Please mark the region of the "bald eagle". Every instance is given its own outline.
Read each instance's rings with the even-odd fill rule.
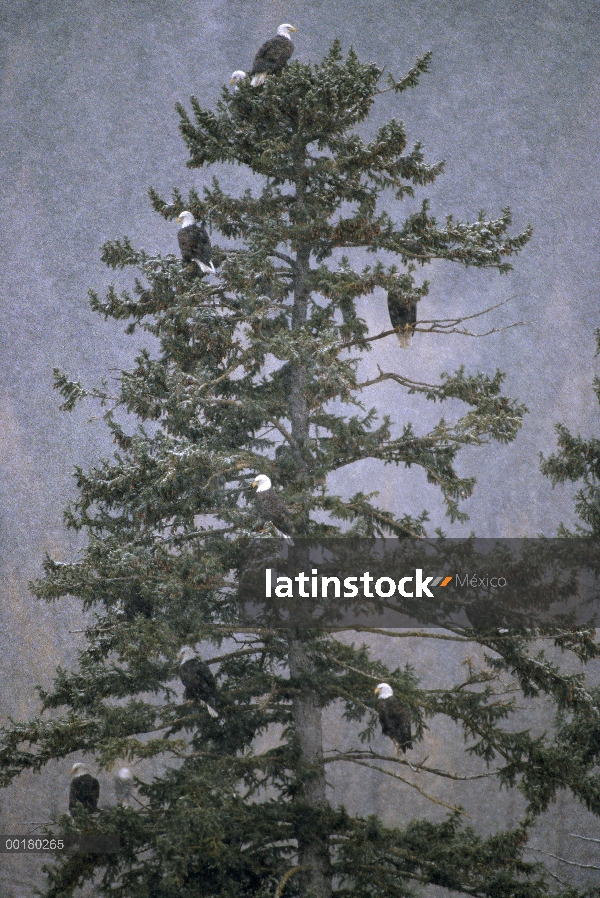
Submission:
[[[256,87],[264,84],[267,75],[280,73],[293,53],[294,45],[290,37],[290,32],[295,32],[296,28],[289,24],[281,24],[278,29],[276,37],[265,42],[256,54],[250,76],[252,77],[251,86]]]
[[[220,698],[215,679],[207,664],[200,660],[193,649],[185,645],[178,653],[178,658],[180,662],[179,674],[184,687],[184,701],[198,702],[204,706],[212,717],[217,717],[219,713],[214,709],[220,705]]]
[[[114,779],[114,785],[115,795],[119,804],[130,798],[132,793],[133,779],[131,772],[128,767],[121,767]]]
[[[406,349],[411,345],[414,326],[417,321],[417,302],[408,302],[401,291],[389,290],[387,297],[388,309],[391,323],[393,328],[398,328],[397,335],[401,348]]]
[[[149,599],[141,593],[137,586],[133,586],[127,595],[122,598],[122,613],[127,621],[133,622],[138,615],[148,619],[152,618],[153,606]]]
[[[177,220],[181,225],[178,235],[178,241],[182,256],[183,265],[189,265],[195,261],[203,273],[216,273],[212,260],[212,252],[210,240],[206,229],[201,225],[197,224],[191,212],[184,211],[178,216]]]
[[[410,718],[407,709],[398,698],[394,696],[392,688],[386,683],[381,683],[375,688],[375,693],[378,697],[378,710],[382,733],[393,741],[398,749],[405,753],[408,749],[412,749],[412,739]]]
[[[259,474],[251,484],[256,490],[256,505],[262,519],[272,523],[275,527],[284,537],[289,538],[293,535],[293,525],[289,509],[282,498],[273,490],[271,481],[267,475]]]
[[[247,75],[246,71],[241,70],[237,70],[232,73],[229,83],[229,85],[234,87],[235,91],[239,82],[245,79]]]
[[[87,766],[82,763],[75,763],[71,770],[71,782],[69,796],[69,811],[72,813],[79,806],[90,812],[96,812],[98,809],[99,789],[99,783],[97,779],[90,774]]]

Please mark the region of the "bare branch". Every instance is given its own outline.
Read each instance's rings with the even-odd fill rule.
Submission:
[[[277,431],[288,441],[290,445],[297,446],[297,442],[290,431],[287,430],[280,422],[273,418],[269,417],[269,421],[271,422],[273,429]]]
[[[330,660],[335,664],[342,667],[346,670],[350,670],[366,678],[376,681],[380,682],[380,677],[377,675],[367,673],[359,669],[347,664],[343,661],[339,660],[327,653]]]
[[[355,758],[347,758],[351,762],[371,770],[376,770],[386,775],[399,780],[420,793],[424,797],[430,801],[451,811],[456,812],[472,820],[471,815],[458,806],[450,805],[435,798],[424,791],[421,787],[398,774],[375,765],[369,764],[364,761],[359,760]]]
[[[467,316],[463,316],[459,318],[438,319],[426,320],[420,323],[434,323],[432,322],[445,323],[454,322],[458,323],[480,317],[496,309],[505,305],[509,302],[516,298],[516,294],[515,294],[488,307],[480,311]]]
[[[458,326],[465,322],[489,313],[511,301],[516,296],[512,296],[473,314],[447,319],[426,319],[421,321],[415,326],[414,330],[426,333],[459,333],[470,336],[483,336],[513,327],[523,325],[523,322],[517,322],[502,328],[494,328],[482,334],[473,334],[465,330],[457,330]],[[402,325],[382,332],[374,336],[341,343],[340,348],[348,348],[355,345],[373,342],[384,338],[393,334],[397,334]],[[430,324],[430,328],[424,328],[419,325]]]
[[[257,648],[240,649],[217,657],[205,660],[204,663],[209,664],[216,664],[232,658],[236,658],[245,655],[259,654],[265,650],[261,647],[263,642],[259,640]]]
[[[546,851],[529,846],[526,846],[528,850],[548,856],[559,861],[560,862],[573,867],[584,869],[600,870],[600,866],[589,864],[583,864],[578,862],[570,861]]]
[[[494,327],[487,331],[478,333],[472,332],[464,328],[438,327],[433,325],[429,328],[424,328],[416,327],[415,330],[425,333],[456,334],[477,338],[484,337],[493,334],[498,333],[520,326],[524,325],[524,321],[518,321],[502,327]]]
[[[357,384],[357,388],[362,389],[377,384],[386,380],[392,380],[398,383],[402,386],[421,391],[429,389],[436,391],[440,391],[440,384],[432,384],[425,382],[415,381],[392,372],[384,372],[378,364],[379,376],[368,381]]]
[[[25,833],[26,836],[39,833],[40,828],[58,824],[57,820],[53,819],[45,822],[36,823],[31,821],[29,825],[35,828],[30,830]]]
[[[399,631],[396,629],[376,628],[364,626],[357,626],[351,627],[347,626],[339,629],[335,628],[331,628],[331,632],[337,633],[352,632],[364,632],[388,636],[392,638],[408,638],[417,637],[442,640],[447,641],[453,641],[466,643],[475,641],[476,640],[463,637],[428,631],[415,631],[405,630]]]
[[[223,374],[216,378],[210,381],[208,381],[200,385],[199,389],[205,389],[208,387],[213,387],[215,386],[227,378],[237,370],[243,363],[243,358],[242,358],[231,365]]]
[[[408,761],[407,759],[396,756],[380,754],[372,750],[361,750],[346,752],[342,752],[334,749],[335,755],[327,756],[325,762],[365,760],[369,759],[392,762],[408,767],[414,772],[423,772],[458,781],[467,781],[476,780],[484,778],[493,778],[498,775],[495,771],[471,775],[463,775],[444,770],[437,768],[426,766],[425,762],[428,756],[423,761],[415,763]]]
[[[546,873],[553,879],[560,884],[564,886],[569,886],[570,884],[566,882],[566,881],[562,879],[550,870],[547,868],[545,868],[545,873]]]
[[[279,251],[272,250],[268,254],[280,259],[288,263],[293,270],[296,265],[295,260],[291,257]]]
[[[219,399],[212,397],[201,397],[196,400],[206,405],[216,405],[231,406],[243,408],[245,406],[241,401],[232,399]]]
[[[306,868],[302,866],[297,865],[289,869],[288,869],[278,884],[276,890],[274,894],[274,898],[281,898],[282,893],[287,883],[292,876]]]

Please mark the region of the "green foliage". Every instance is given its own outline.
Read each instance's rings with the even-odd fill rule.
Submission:
[[[191,115],[180,106],[181,129],[194,169],[224,163],[249,167],[258,186],[232,197],[216,181],[186,199],[176,190],[169,204],[152,191],[153,206],[169,223],[186,207],[212,228],[217,277],[196,277],[173,256],[151,257],[124,238],[104,245],[103,260],[113,271],[137,272],[130,289],[90,295],[94,310],[148,332],[153,343],[120,378],[116,396],[103,385],[89,392],[60,373],[55,378],[67,410],[87,396],[99,402],[116,447],[114,456],[76,474],[78,496],[66,512],[67,526],[86,532],[87,546],[73,563],[45,562],[45,575],[32,589],[46,602],[76,595],[91,614],[77,670],[59,670],[52,691],[40,691],[41,713],[29,723],[12,722],[0,741],[0,785],[6,785],[24,769],[40,770],[49,760],[87,752],[107,771],[121,758],[140,765],[135,803],[59,820],[63,829],[121,834],[122,852],[115,856],[77,855],[50,868],[47,898],[67,898],[93,878],[100,894],[116,898],[263,898],[300,895],[409,896],[415,883],[434,883],[471,895],[499,898],[541,898],[550,892],[542,872],[522,858],[530,826],[563,788],[599,812],[597,697],[538,652],[535,635],[450,633],[431,637],[480,644],[490,656],[480,669],[470,665],[463,681],[444,689],[423,689],[411,668],[391,669],[363,646],[347,645],[328,632],[241,628],[235,625],[237,537],[275,534],[257,515],[249,485],[256,472],[267,473],[288,504],[297,534],[423,536],[429,514],[397,516],[375,504],[376,494],[336,495],[327,487],[327,475],[367,458],[422,471],[440,489],[451,519],[465,519],[459,504],[475,486],[454,467],[460,448],[514,440],[526,408],[501,393],[503,375],[467,375],[463,367],[430,385],[389,370],[364,383],[358,363],[374,342],[356,304],[377,289],[400,289],[407,302],[418,302],[430,287],[416,278],[417,268],[437,259],[506,271],[509,259],[528,241],[529,231],[510,236],[510,213],[465,224],[449,216],[439,225],[426,203],[399,222],[378,205],[385,190],[399,201],[435,181],[443,165],[428,165],[419,144],[408,150],[403,124],[391,119],[368,141],[357,133],[379,95],[414,88],[429,62],[427,55],[400,81],[358,61],[335,43],[321,65],[292,64],[258,90],[244,80],[234,95],[224,90],[215,112],[191,101]],[[328,805],[324,770],[329,763],[366,766],[395,777],[410,762],[370,747],[379,730],[373,688],[382,679],[390,683],[407,708],[417,745],[427,739],[428,720],[441,716],[462,726],[467,748],[502,785],[522,788],[530,816],[512,832],[482,838],[462,824],[458,808],[444,823],[400,821],[394,828]],[[368,390],[387,380],[428,402],[450,402],[452,413],[428,430],[407,422],[399,433],[364,400]],[[217,719],[198,703],[182,701],[176,653],[184,645],[199,645],[217,680],[221,701]],[[557,731],[541,736],[510,727],[517,696],[543,695],[560,710]],[[336,708],[356,725],[357,746],[322,758],[320,710]],[[552,645],[583,660],[599,656],[591,633],[553,633]],[[355,247],[384,255],[360,270],[344,254]],[[419,771],[452,779],[450,771],[428,767],[425,759]]]
[[[546,459],[542,456],[542,472],[549,477],[553,485],[568,481],[582,484],[575,497],[575,508],[584,526],[577,526],[576,531],[578,536],[600,537],[600,440],[596,438],[583,439],[580,435],[573,436],[563,424],[556,424],[559,451]],[[600,378],[594,377],[594,389],[600,402]],[[595,331],[598,347],[595,355],[600,354],[600,328]],[[560,533],[564,536],[572,536],[566,528],[560,527]]]
[[[384,827],[374,816],[359,824],[341,850],[340,867],[345,871],[352,871],[352,889],[341,889],[340,894],[368,898],[381,895],[403,898],[414,893],[414,883],[427,883],[474,895],[509,895],[520,898],[540,898],[548,894],[548,884],[537,865],[523,861],[521,854],[528,837],[526,827],[482,839],[469,827],[461,827],[460,814],[453,814],[444,823],[436,824],[423,820],[410,823],[404,831]]]

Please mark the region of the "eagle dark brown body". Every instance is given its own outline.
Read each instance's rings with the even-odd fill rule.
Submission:
[[[401,292],[397,292],[390,290],[387,298],[388,310],[392,327],[402,329],[397,332],[398,339],[402,348],[407,348],[411,343],[415,325],[417,321],[417,302],[408,302]]]
[[[408,749],[412,749],[411,719],[407,707],[395,696],[389,684],[381,683],[375,688],[375,693],[378,697],[378,712],[382,733],[393,741],[398,749],[405,753]]]
[[[185,210],[178,216],[177,220],[182,226],[178,233],[178,241],[182,256],[183,265],[187,266],[196,263],[203,273],[216,273],[212,260],[212,249],[209,237],[205,228],[196,222],[191,212]]]
[[[407,710],[395,696],[385,699],[380,699],[379,704],[379,717],[383,734],[393,740],[397,747],[404,753],[413,747],[412,742],[411,724],[410,717]]]
[[[291,536],[293,533],[293,525],[288,508],[282,498],[271,488],[268,491],[256,493],[256,502],[257,508],[262,519],[271,523],[286,536]]]
[[[251,83],[253,87],[262,85],[268,75],[279,74],[283,69],[294,52],[294,45],[288,34],[296,30],[293,26],[286,24],[279,26],[277,36],[265,42],[257,52],[250,75],[252,79]]]
[[[269,74],[277,74],[281,72],[294,51],[294,44],[290,39],[279,35],[269,40],[260,48],[255,57],[252,69],[250,73],[251,76],[264,73]]]
[[[91,812],[97,811],[100,790],[98,780],[89,773],[85,773],[78,776],[74,776],[71,782],[69,796],[69,810],[71,813],[79,807]]]
[[[211,717],[215,718],[219,716],[216,709],[220,704],[220,696],[215,679],[207,664],[197,657],[196,651],[189,646],[185,646],[177,653],[180,662],[179,675],[184,688],[184,701],[196,703],[205,707]]]
[[[195,262],[202,263],[200,267],[205,271],[215,270],[212,264],[212,250],[210,240],[206,229],[201,225],[195,223],[181,228],[178,232],[178,241],[184,265],[188,265]]]

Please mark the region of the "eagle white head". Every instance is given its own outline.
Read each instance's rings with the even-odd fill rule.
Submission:
[[[78,762],[73,765],[70,774],[74,778],[88,774],[89,774],[89,769],[85,764]]]
[[[290,32],[296,32],[297,29],[292,25],[283,23],[279,26],[277,30],[277,34],[291,40]]]
[[[246,78],[246,72],[242,70],[237,70],[232,73],[229,83],[231,85],[235,85]]]
[[[269,477],[263,474],[259,474],[252,483],[252,486],[255,487],[258,493],[266,491],[270,489],[272,485]]]
[[[187,211],[183,211],[177,218],[176,221],[180,223],[182,227],[186,227],[195,224],[195,219],[191,212]]]
[[[114,786],[115,796],[120,803],[123,803],[127,801],[132,797],[133,781],[133,777],[129,768],[125,767],[121,767],[115,777]]]
[[[180,664],[183,664],[188,661],[196,657],[196,652],[192,647],[188,646],[183,646],[178,653],[177,658]]]
[[[389,684],[385,683],[381,683],[374,689],[375,693],[379,698],[384,699],[391,698],[393,695],[393,691]]]

